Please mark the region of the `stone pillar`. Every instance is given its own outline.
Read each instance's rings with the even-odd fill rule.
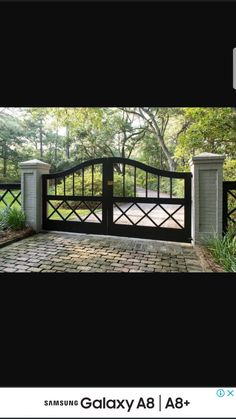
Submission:
[[[26,215],[27,224],[31,226],[38,233],[42,228],[42,174],[49,174],[50,165],[41,161],[35,159],[20,163],[19,166],[21,170],[21,190],[22,208]]]
[[[192,236],[193,244],[199,244],[209,238],[222,235],[222,205],[223,183],[223,163],[225,158],[224,156],[210,153],[203,153],[193,157],[190,163],[192,175]]]

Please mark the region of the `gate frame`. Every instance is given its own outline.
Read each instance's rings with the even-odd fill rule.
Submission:
[[[228,227],[229,212],[228,214],[228,192],[231,190],[236,190],[236,181],[224,181],[223,184],[223,233],[224,235],[227,231]],[[236,209],[236,205],[234,209],[233,211],[235,211]]]
[[[47,230],[68,231],[73,232],[133,237],[147,238],[159,240],[182,242],[191,242],[191,180],[192,174],[189,172],[174,172],[157,169],[135,160],[118,157],[101,158],[88,160],[64,171],[42,175],[43,224],[43,229]],[[114,172],[113,165],[118,164],[130,165],[145,171],[147,173],[151,173],[157,176],[167,177],[171,179],[184,179],[184,198],[162,198],[158,197],[154,198],[132,197],[115,197],[113,194],[113,184],[114,180],[113,175]],[[113,221],[113,202],[148,203],[179,204],[183,206],[184,210],[184,229],[177,229],[164,227],[146,226],[139,226],[116,224]],[[89,196],[83,195],[79,196],[57,195],[47,195],[47,179],[63,178],[77,171],[96,164],[103,164],[103,192],[102,196]],[[78,224],[73,221],[60,221],[47,219],[47,201],[56,197],[58,200],[71,201],[75,200],[88,201],[100,201],[102,204],[102,223],[80,223],[78,232]]]
[[[222,234],[223,217],[222,213],[223,199],[223,163],[225,156],[208,153],[203,153],[197,156],[194,156],[190,162],[192,174],[192,206],[192,217],[189,217],[192,225],[192,245],[204,243],[206,239],[217,236],[221,238]],[[37,232],[42,231],[42,208],[43,204],[42,186],[42,174],[49,174],[50,165],[38,160],[32,160],[26,162],[20,163],[21,177],[22,207],[26,215],[27,223]],[[205,188],[208,183],[214,181],[214,187]],[[209,196],[208,189],[211,193],[214,189],[216,191],[215,196]],[[170,172],[175,178],[176,172]],[[201,182],[205,177],[205,183]],[[211,213],[215,217],[210,217]],[[212,218],[216,218],[213,223]],[[106,159],[100,159],[101,162]],[[136,162],[141,165],[143,163]]]

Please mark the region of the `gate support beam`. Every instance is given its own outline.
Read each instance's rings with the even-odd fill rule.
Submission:
[[[49,174],[50,165],[41,161],[34,159],[36,160],[32,160],[20,163],[19,166],[21,170],[21,190],[22,208],[26,215],[26,220],[28,225],[32,227],[38,233],[42,228],[42,174]]]
[[[193,244],[203,243],[210,238],[222,236],[222,211],[223,179],[223,163],[225,158],[224,156],[210,153],[203,153],[193,157],[190,163],[192,175],[192,238]]]

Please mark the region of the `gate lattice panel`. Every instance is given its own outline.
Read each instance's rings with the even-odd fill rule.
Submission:
[[[236,226],[236,181],[224,181],[223,184],[223,229],[224,233],[226,233],[229,226],[232,225]]]
[[[69,170],[55,174],[43,175],[43,228],[53,230],[100,234],[150,238],[163,240],[191,242],[191,174],[162,171],[133,160],[120,158],[101,158],[87,161]]]
[[[17,208],[21,208],[21,184],[19,183],[0,183],[0,210],[7,208],[13,208],[13,207]]]

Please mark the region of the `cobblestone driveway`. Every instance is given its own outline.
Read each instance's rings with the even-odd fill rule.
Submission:
[[[186,244],[167,243],[149,240],[89,235],[48,232],[35,235],[0,249],[0,272],[202,272],[203,269],[194,248],[190,245]]]

